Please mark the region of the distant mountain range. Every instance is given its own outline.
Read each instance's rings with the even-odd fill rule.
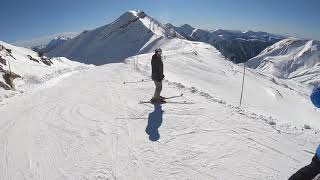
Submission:
[[[89,31],[85,31],[76,36],[59,36],[54,38],[45,46],[33,47],[34,50],[46,53],[50,56],[61,56],[84,63],[99,65],[110,63],[123,62],[125,58],[140,54],[151,52],[156,48],[166,43],[170,42],[173,48],[184,45],[173,39],[183,39],[204,42],[212,45],[227,59],[235,63],[247,62],[248,66],[266,74],[270,74],[278,78],[295,80],[316,87],[319,83],[319,41],[305,40],[262,32],[229,30],[218,29],[213,31],[194,28],[187,24],[178,27],[171,24],[162,24],[146,14],[142,11],[130,11],[125,13],[113,22],[107,25]]]
[[[170,24],[165,25],[174,29],[186,38],[190,40],[204,42],[208,43],[212,45],[218,49],[224,56],[235,63],[240,63],[245,62],[251,58],[254,57],[267,47],[287,37],[284,36],[271,34],[270,33],[262,32],[246,31],[226,30],[220,29],[212,31],[194,28],[187,24],[177,27]]]
[[[65,38],[72,38],[80,34],[78,33],[80,32],[65,32],[61,33],[58,33],[46,36],[36,38],[29,40],[25,40],[17,41],[12,43],[13,45],[23,47],[33,49],[31,48],[38,47],[39,49],[44,48],[48,45],[50,41],[55,39],[56,38],[60,37]]]
[[[36,46],[31,47],[31,49],[39,53],[43,54],[49,52],[59,46],[60,46],[68,40],[72,39],[72,37],[60,36],[58,36],[56,37],[49,41],[50,42],[46,45],[42,45]]]
[[[177,27],[169,23],[164,25],[147,15],[142,11],[131,11],[124,14],[116,20],[109,24],[90,31],[85,31],[77,36],[71,33],[70,36],[57,36],[51,37],[52,41],[46,45],[31,46],[33,50],[48,53],[52,56],[63,56],[86,63],[101,64],[118,61],[125,58],[139,53],[142,47],[158,38],[184,38],[188,40],[195,41],[205,42],[210,44],[217,48],[226,58],[236,63],[244,62],[257,55],[267,47],[287,37],[278,35],[262,32],[226,30],[220,29],[212,31],[195,28],[187,24]],[[64,46],[64,42],[67,42]],[[30,45],[32,43],[26,43]]]

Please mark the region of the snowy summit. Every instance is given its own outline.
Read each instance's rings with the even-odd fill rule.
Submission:
[[[49,52],[49,56],[62,56],[85,63],[100,65],[113,62],[121,62],[126,58],[138,54],[148,48],[148,46],[164,38],[168,39],[173,38],[184,38],[172,29],[166,27],[154,19],[148,16],[142,11],[129,11],[120,16],[117,20],[109,24],[90,31],[85,31],[78,36],[68,41],[61,46]]]

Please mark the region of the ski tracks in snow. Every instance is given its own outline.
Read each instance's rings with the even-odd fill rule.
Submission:
[[[297,143],[301,143],[301,139],[295,138],[294,136],[290,136],[287,132],[300,131],[296,129],[287,129],[291,127],[280,127],[276,125],[277,119],[270,116],[269,117],[251,112],[227,103],[226,101],[216,98],[205,92],[201,91],[194,87],[187,87],[180,83],[170,81],[166,80],[166,85],[177,89],[178,91],[188,92],[190,97],[195,95],[200,96],[211,102],[218,103],[220,108],[223,107],[227,110],[226,114],[221,114],[222,111],[213,110],[211,114],[218,114],[225,118],[222,120],[215,120],[215,122],[219,122],[220,126],[223,126],[224,131],[230,131],[228,132],[221,132],[226,135],[236,135],[243,138],[238,140],[247,146],[249,152],[253,150],[258,152],[254,153],[258,156],[259,152],[268,152],[274,155],[274,158],[279,158],[278,155],[282,158],[291,160],[294,165],[303,164],[301,158],[299,159],[295,151],[289,151],[285,148],[281,147],[281,142],[285,142],[284,139],[290,139]],[[258,175],[267,179],[276,179],[287,178],[284,172],[279,170],[279,168],[271,168],[276,166],[265,164],[260,161],[253,158],[252,162],[248,162],[251,168],[256,166],[257,170],[247,173],[252,174],[253,180],[258,178],[251,172],[261,171],[259,166],[262,166],[270,170]],[[219,133],[219,130],[206,130],[202,129],[202,130],[188,132],[179,134],[167,140],[165,144],[180,137],[191,135],[193,136],[199,133],[210,132]],[[197,98],[193,100],[198,104],[194,107],[201,107],[205,100],[201,101]],[[134,63],[134,68],[139,72],[145,75],[146,73],[139,67],[137,67],[137,63]],[[240,128],[235,127],[237,119],[245,119],[239,123]],[[224,126],[228,120],[232,120],[230,126]],[[199,113],[196,117],[206,116],[205,113]],[[232,152],[231,155],[222,155],[221,158],[233,156]],[[206,120],[212,120],[212,117],[207,116]],[[204,106],[208,109],[211,108],[209,104],[208,106]],[[228,150],[228,145],[223,145]],[[267,134],[260,131],[265,130]],[[250,176],[246,176],[247,179],[250,179]],[[283,129],[284,135],[281,135],[282,131]],[[233,139],[236,137],[230,137],[229,139]],[[256,121],[261,119],[260,123]],[[290,146],[294,146],[291,143]],[[288,169],[284,170],[288,172]],[[256,129],[255,131],[251,129]],[[194,124],[189,125],[193,126]],[[289,167],[295,166],[293,165]]]
[[[167,95],[185,94],[180,98],[196,104],[165,104],[161,105],[163,112],[156,114],[155,118],[161,118],[156,127],[160,137],[157,141],[150,141],[146,129],[153,121],[157,121],[152,114],[156,108],[151,104],[138,104],[139,100],[152,97],[154,86],[152,82],[123,85],[123,79],[141,79],[145,76],[126,64],[114,64],[93,69],[81,74],[77,74],[65,79],[58,85],[23,97],[13,104],[0,108],[0,112],[5,118],[0,120],[0,162],[0,179],[124,179],[256,179],[285,179],[298,167],[309,161],[311,155],[305,152],[296,152],[297,143],[303,144],[303,138],[297,139],[295,134],[279,133],[268,122],[268,117],[260,116],[230,105],[225,102],[195,88],[189,88],[179,83],[165,82],[163,93]]]

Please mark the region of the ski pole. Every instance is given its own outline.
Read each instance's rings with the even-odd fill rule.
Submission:
[[[240,100],[240,108],[242,104],[243,92],[244,86],[245,76],[245,72],[246,68],[245,67],[245,63],[243,64],[244,66],[243,76],[242,83],[241,95]]]
[[[124,81],[123,84],[130,83],[140,83],[153,81],[150,79],[143,79],[139,81]]]

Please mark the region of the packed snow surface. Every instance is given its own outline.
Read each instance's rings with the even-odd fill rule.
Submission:
[[[139,101],[147,101],[152,97],[154,85],[150,78],[150,65],[151,53],[143,54],[127,58],[124,63],[109,64],[97,67],[60,79],[57,84],[39,89],[34,93],[22,94],[0,106],[0,179],[12,180],[27,179],[161,179],[244,179],[273,180],[286,179],[296,170],[310,162],[315,148],[319,142],[319,112],[313,108],[306,95],[300,92],[300,86],[288,87],[285,80],[279,80],[278,85],[271,79],[252,70],[246,71],[246,76],[243,105],[239,107],[239,102],[242,74],[242,67],[225,60],[217,50],[208,44],[177,39],[167,40],[160,40],[154,45],[163,48],[164,73],[166,77],[163,83],[163,96],[175,96],[183,93],[182,97],[168,99],[168,103],[160,105],[139,104]],[[312,129],[302,129],[307,123]]]

